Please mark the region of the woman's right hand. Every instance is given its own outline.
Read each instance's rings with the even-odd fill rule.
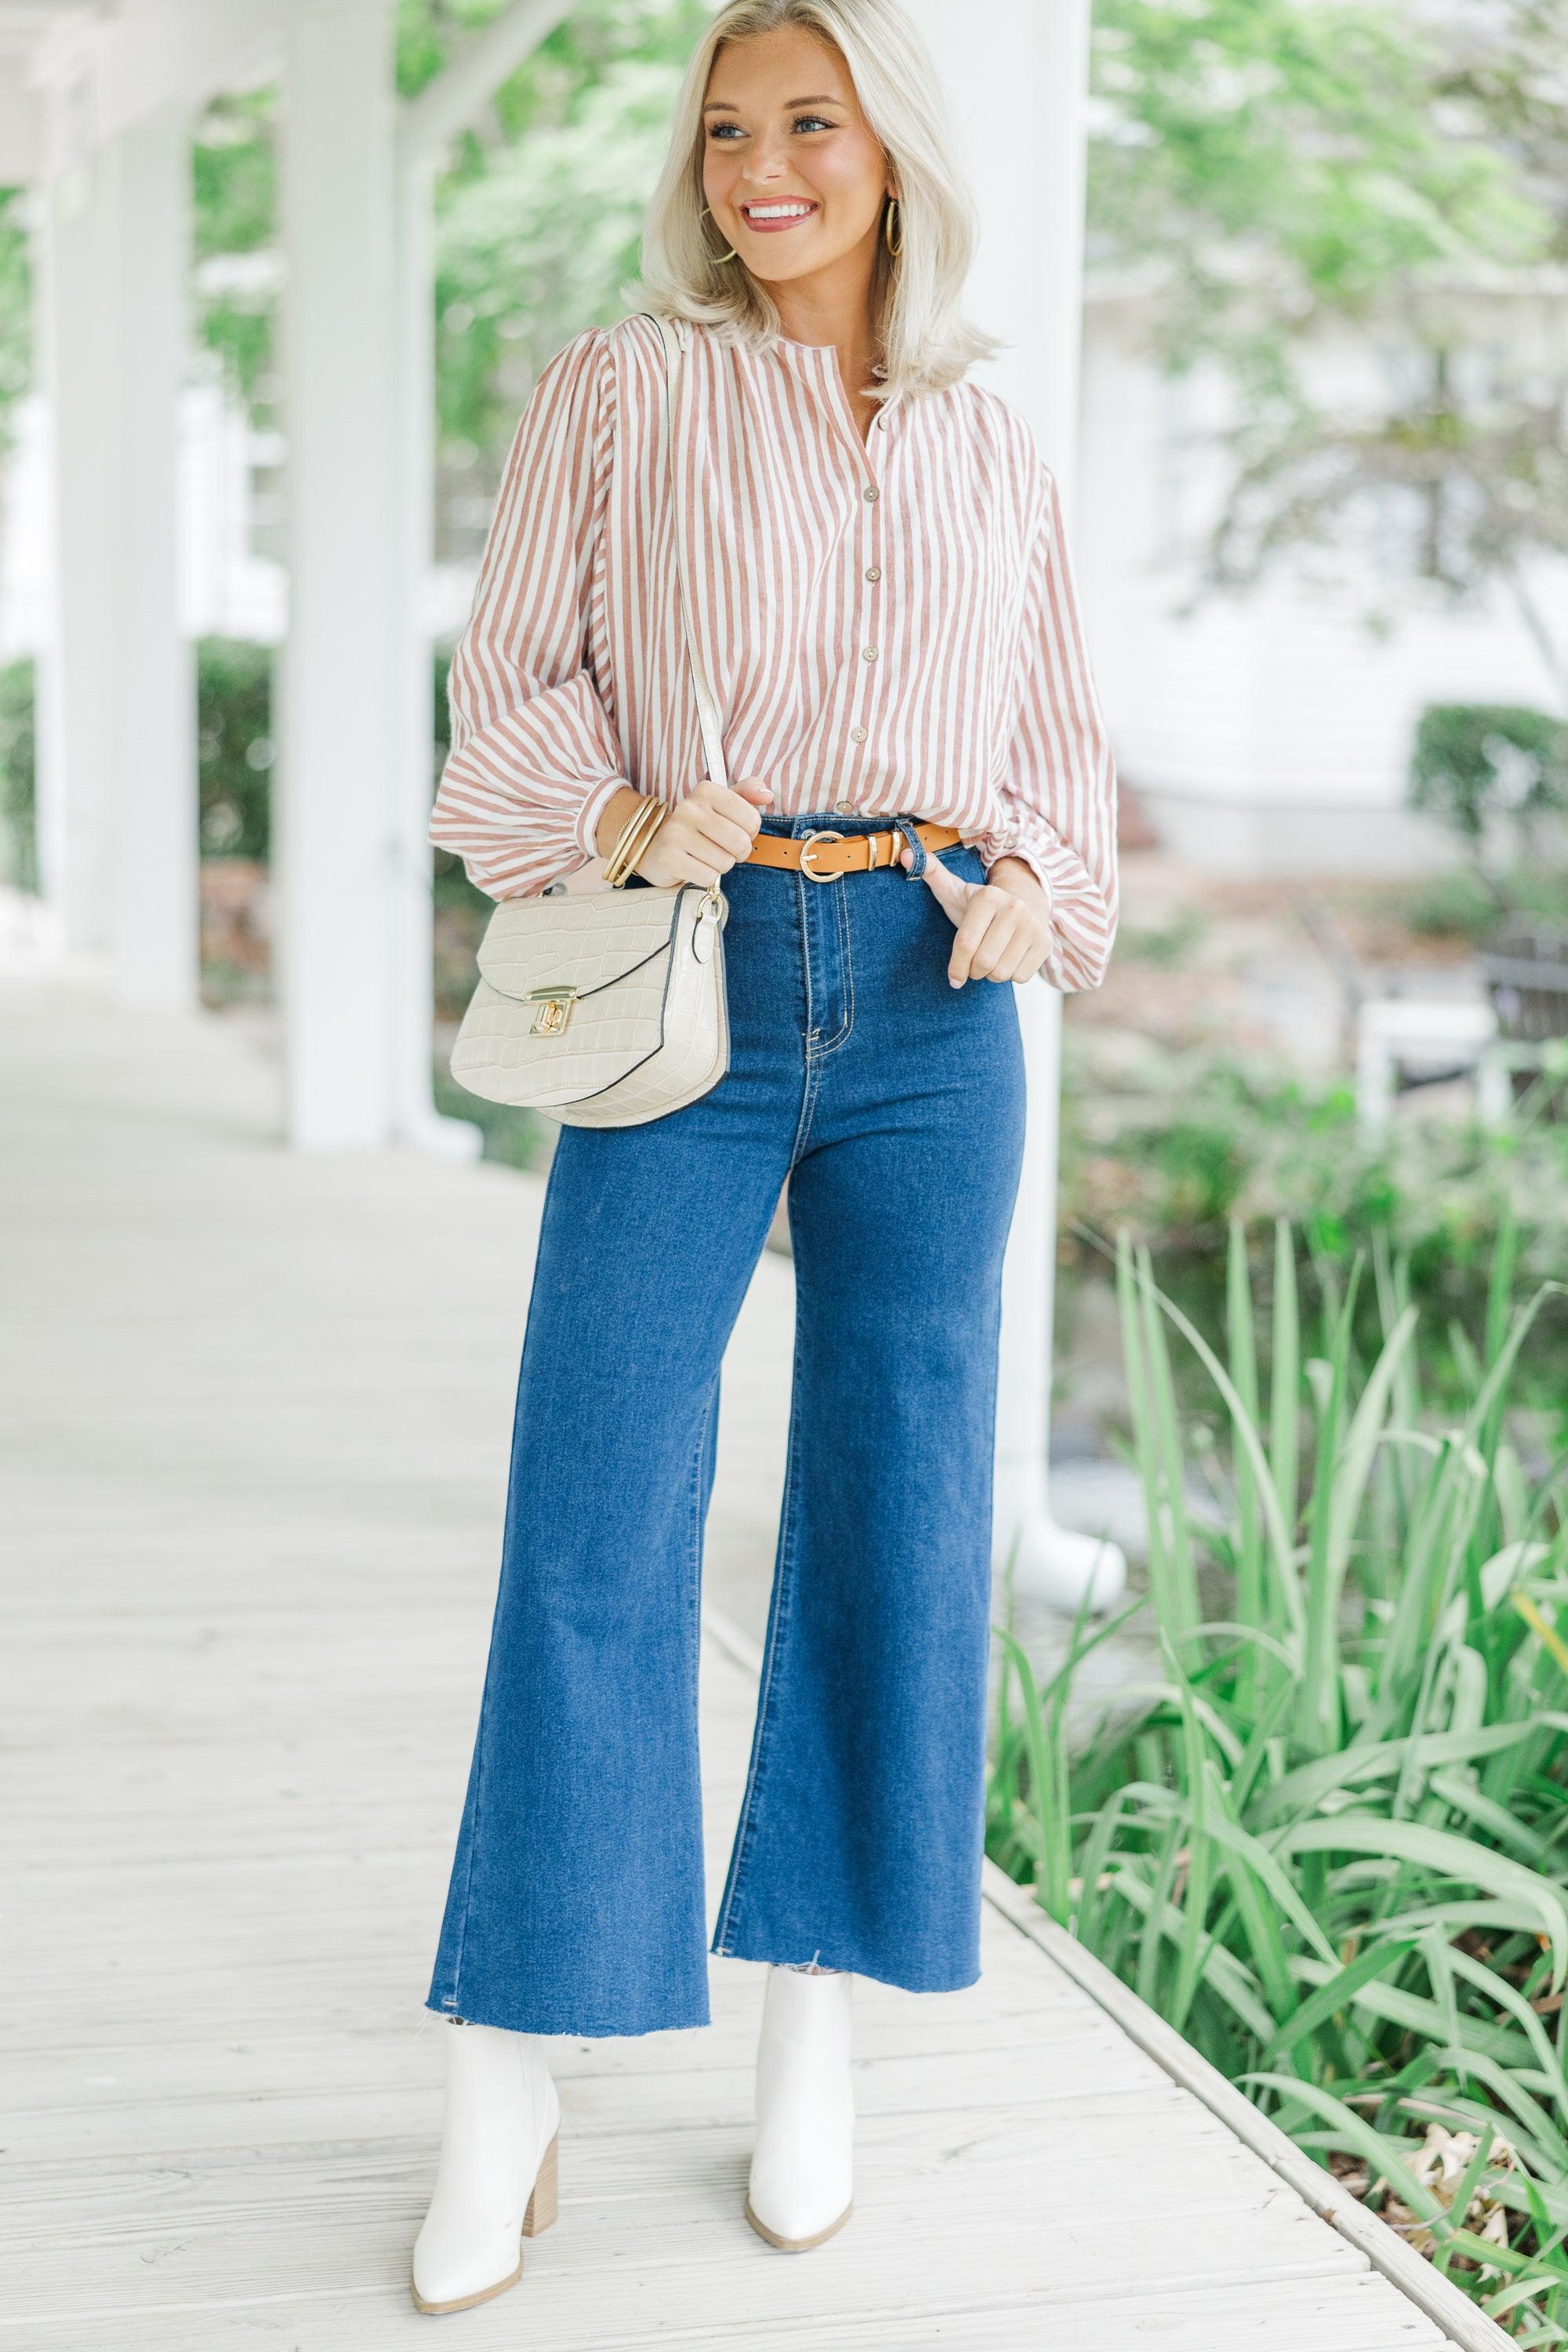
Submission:
[[[637,864],[637,873],[648,883],[665,886],[689,882],[707,886],[746,856],[761,823],[761,811],[773,800],[772,787],[759,779],[742,779],[731,789],[705,778],[670,809]],[[606,810],[599,842],[601,853],[606,855],[635,809],[637,797],[628,791],[625,801],[617,793]]]

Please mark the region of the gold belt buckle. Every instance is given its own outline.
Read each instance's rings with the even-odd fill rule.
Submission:
[[[811,845],[819,841],[842,842],[846,837],[841,832],[826,829],[819,829],[801,837],[800,869],[815,883],[821,884],[842,878],[840,875],[816,872],[810,862]]]
[[[542,1036],[558,1035],[564,1030],[570,1018],[576,990],[574,986],[558,984],[529,991],[525,1001],[537,1003],[539,1008],[531,1026],[531,1034]]]

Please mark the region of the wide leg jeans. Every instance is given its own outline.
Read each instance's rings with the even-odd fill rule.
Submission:
[[[698,1747],[699,1609],[703,1526],[713,1471],[721,1358],[786,1181],[797,1304],[786,1477],[750,1770],[710,1948],[722,1955],[845,1969],[915,1990],[962,1988],[978,1975],[994,1409],[1002,1257],[1018,1181],[1025,1101],[1013,986],[946,979],[953,928],[925,883],[899,867],[826,881],[742,864],[725,877],[731,1067],[714,1090],[679,1111],[635,1128],[562,1130],[549,1177],[521,1360],[499,1593],[471,1767],[427,2006],[514,2031],[615,2036],[708,2022],[707,1933]],[[773,832],[870,831],[889,821],[820,814],[763,820]],[[955,875],[983,880],[978,856],[963,845],[941,854]]]

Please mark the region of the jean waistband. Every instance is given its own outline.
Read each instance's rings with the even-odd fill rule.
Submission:
[[[915,818],[907,812],[871,814],[866,813],[838,814],[830,807],[820,811],[784,815],[770,812],[763,813],[760,828],[763,832],[797,837],[808,832],[830,830],[849,835],[893,829],[900,814],[907,823],[936,821]]]

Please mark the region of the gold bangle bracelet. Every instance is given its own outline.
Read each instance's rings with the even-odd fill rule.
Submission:
[[[628,823],[616,845],[614,862],[616,877],[622,881],[632,869],[634,861],[645,837],[657,822],[662,803],[656,799],[647,798]]]
[[[635,829],[645,820],[648,803],[640,800],[631,815],[621,827],[605,862],[605,878],[608,882],[614,883],[622,870],[625,854]]]
[[[648,848],[669,813],[669,804],[660,802],[656,804],[656,813],[652,821],[639,835],[632,849],[626,869],[627,873],[637,871]]]
[[[622,886],[635,869],[646,842],[657,826],[658,819],[651,813],[640,822],[636,831],[619,846],[620,852],[610,876],[613,887]]]
[[[658,822],[658,802],[644,802],[644,805],[616,844],[614,857],[605,870],[612,889],[619,889],[637,864],[644,842]]]
[[[618,887],[631,869],[630,858],[645,831],[654,820],[656,813],[663,804],[655,799],[643,799],[631,817],[623,827],[605,862],[605,879],[614,887]]]

